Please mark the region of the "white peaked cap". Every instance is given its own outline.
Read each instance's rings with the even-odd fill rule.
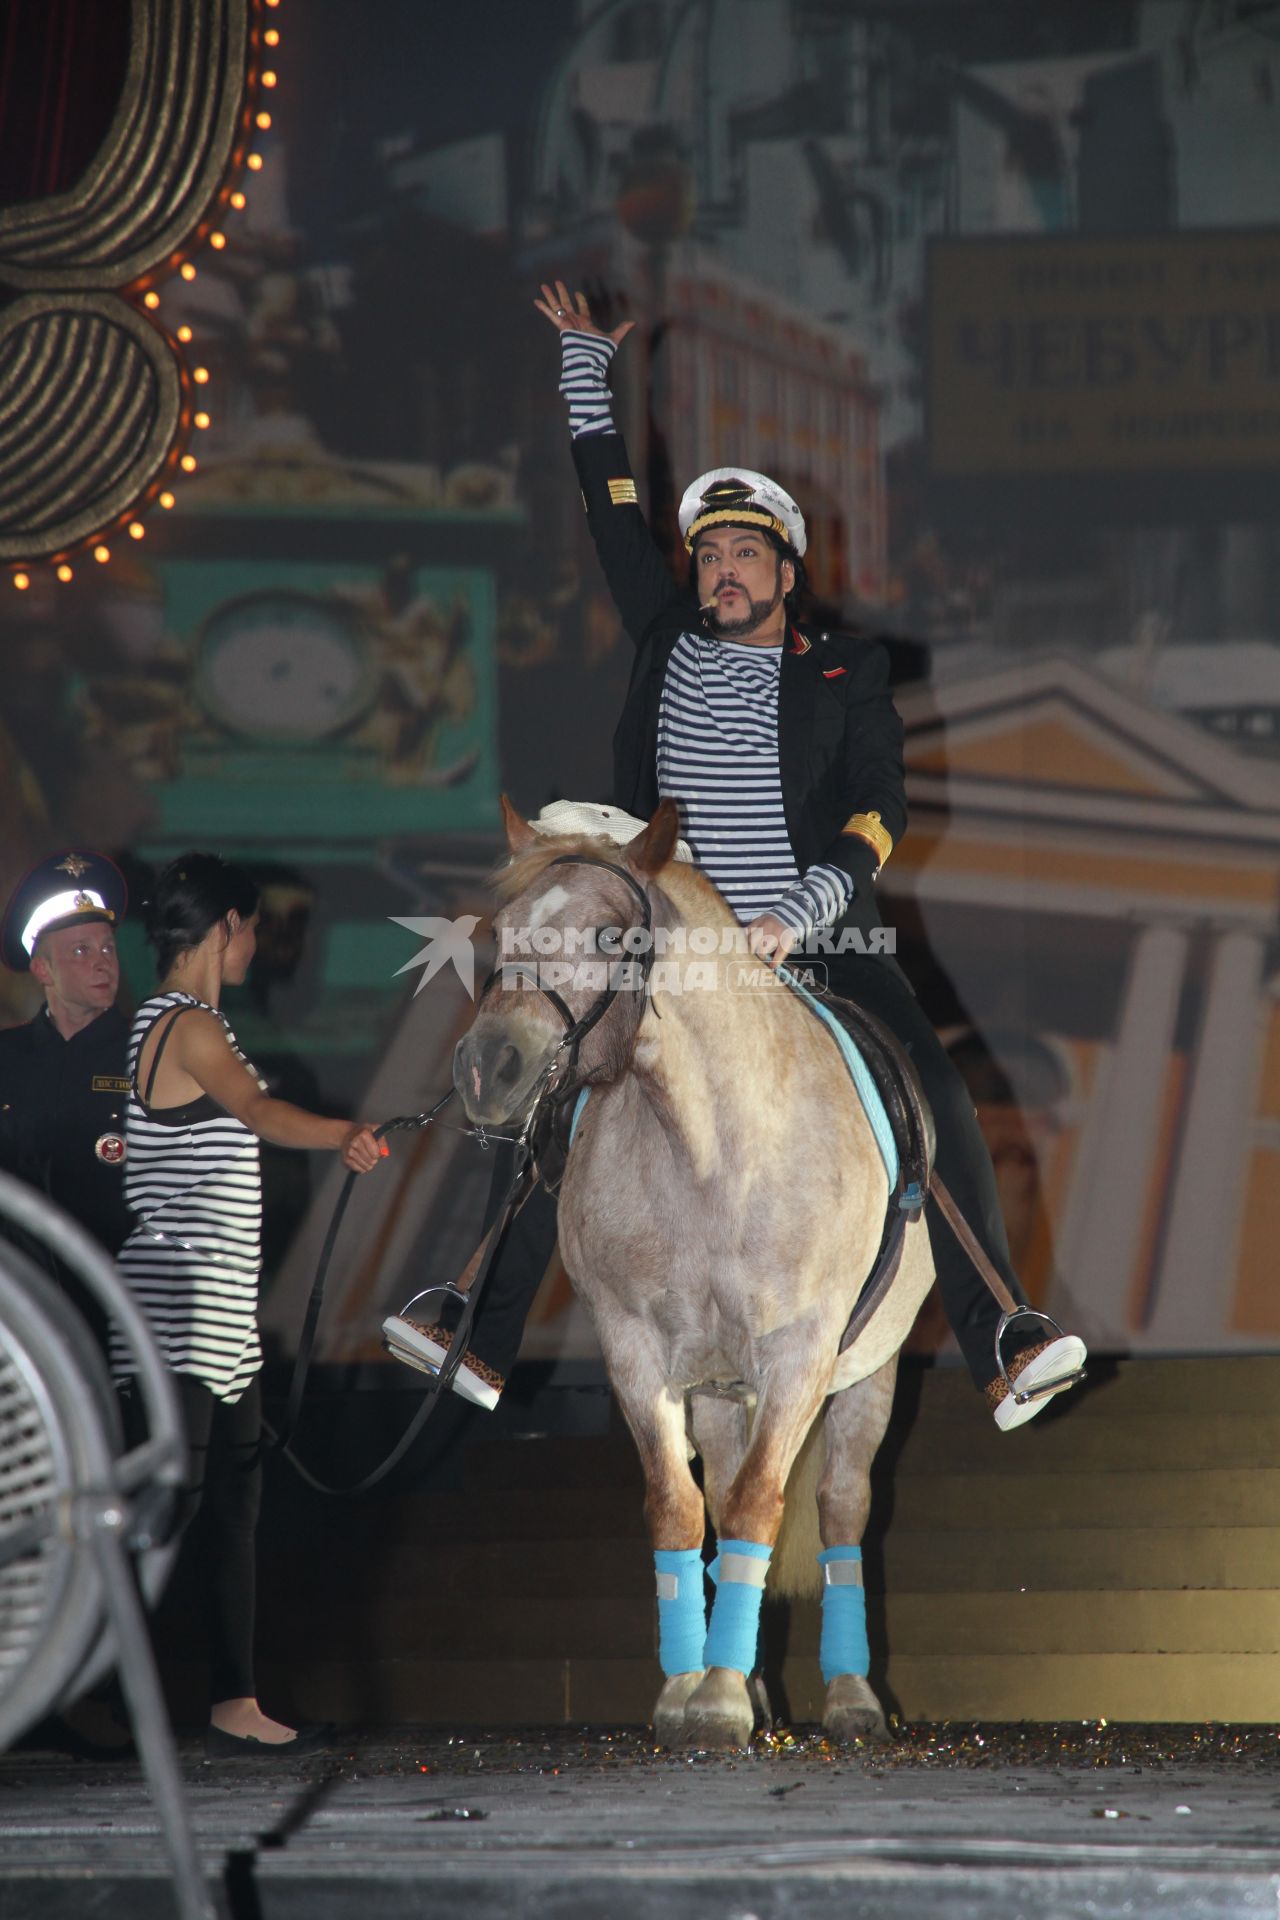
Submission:
[[[678,511],[678,525],[689,551],[698,532],[711,525],[758,525],[774,531],[794,548],[796,555],[803,556],[808,542],[804,519],[793,498],[769,477],[745,468],[719,468],[704,473],[686,489]]]
[[[596,835],[624,846],[644,830],[649,822],[630,815],[619,808],[592,803],[561,800],[548,804],[530,823],[537,832],[550,836],[574,834]],[[673,857],[693,864],[692,852],[687,842],[678,839]]]

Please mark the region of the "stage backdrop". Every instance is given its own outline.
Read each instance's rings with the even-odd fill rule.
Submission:
[[[1202,1351],[1280,1346],[1273,1254],[1280,1220],[1280,1023],[1275,994],[1280,791],[1280,8],[1167,0],[1050,0],[1029,8],[777,0],[501,0],[458,11],[385,0],[356,17],[343,0],[284,1],[272,122],[224,249],[163,290],[164,324],[189,326],[210,374],[197,470],[134,552],[3,598],[0,757],[5,882],[44,848],[75,837],[124,852],[141,893],[156,862],[197,843],[255,862],[268,892],[263,958],[231,1015],[282,1090],[379,1120],[439,1091],[471,1003],[451,967],[413,997],[411,916],[483,914],[502,785],[530,812],[553,796],[603,797],[629,655],[586,539],[558,394],[556,342],[531,305],[540,278],[558,274],[639,323],[615,363],[618,410],[661,539],[686,479],[714,464],[764,467],[795,492],[810,519],[814,586],[825,613],[889,637],[905,723],[913,824],[880,883],[902,958],[970,1084],[994,1154],[1016,1256],[1033,1297],[1104,1349]],[[375,1353],[379,1314],[464,1263],[491,1169],[477,1149],[444,1135],[403,1142],[360,1206],[327,1338],[331,1354]],[[335,1175],[275,1156],[269,1329],[290,1344]],[[29,97],[50,82],[44,67],[0,84],[2,176],[11,202],[50,192],[92,152],[33,135]],[[528,1339],[531,1354],[588,1355],[591,1338],[553,1268]],[[110,8],[80,49],[111,90]],[[130,992],[146,988],[145,956],[129,934]],[[916,1344],[943,1345],[945,1326],[926,1309]],[[4,1018],[30,1005],[10,980]]]

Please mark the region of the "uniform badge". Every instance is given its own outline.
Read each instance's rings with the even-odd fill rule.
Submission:
[[[116,1132],[106,1132],[97,1139],[94,1149],[96,1157],[102,1162],[109,1165],[118,1165],[124,1162],[127,1150],[125,1138]]]

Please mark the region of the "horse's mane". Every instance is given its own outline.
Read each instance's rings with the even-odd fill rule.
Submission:
[[[688,862],[671,860],[656,877],[686,923],[739,925],[725,898],[706,874]]]
[[[624,850],[618,843],[598,834],[541,835],[537,844],[515,854],[492,874],[491,884],[498,900],[505,903],[539,883],[556,858],[579,855],[625,865]],[[691,863],[672,859],[654,876],[686,922],[701,924],[737,924],[729,906],[711,880]]]

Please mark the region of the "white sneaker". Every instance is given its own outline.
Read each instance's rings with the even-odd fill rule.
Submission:
[[[438,1374],[444,1364],[452,1339],[451,1331],[440,1325],[426,1325],[393,1314],[382,1323],[383,1342],[394,1357],[422,1371]],[[452,1390],[473,1404],[490,1411],[496,1408],[505,1385],[505,1379],[476,1356],[469,1354],[463,1358],[452,1379]]]
[[[1076,1335],[1064,1335],[1022,1351],[1008,1363],[1007,1373],[1017,1392],[1007,1389],[1003,1378],[998,1377],[985,1388],[997,1426],[1003,1431],[1010,1431],[1030,1421],[1054,1395],[1074,1385],[1081,1376],[1087,1354],[1084,1342]],[[1027,1400],[1019,1400],[1018,1395],[1039,1388]]]

